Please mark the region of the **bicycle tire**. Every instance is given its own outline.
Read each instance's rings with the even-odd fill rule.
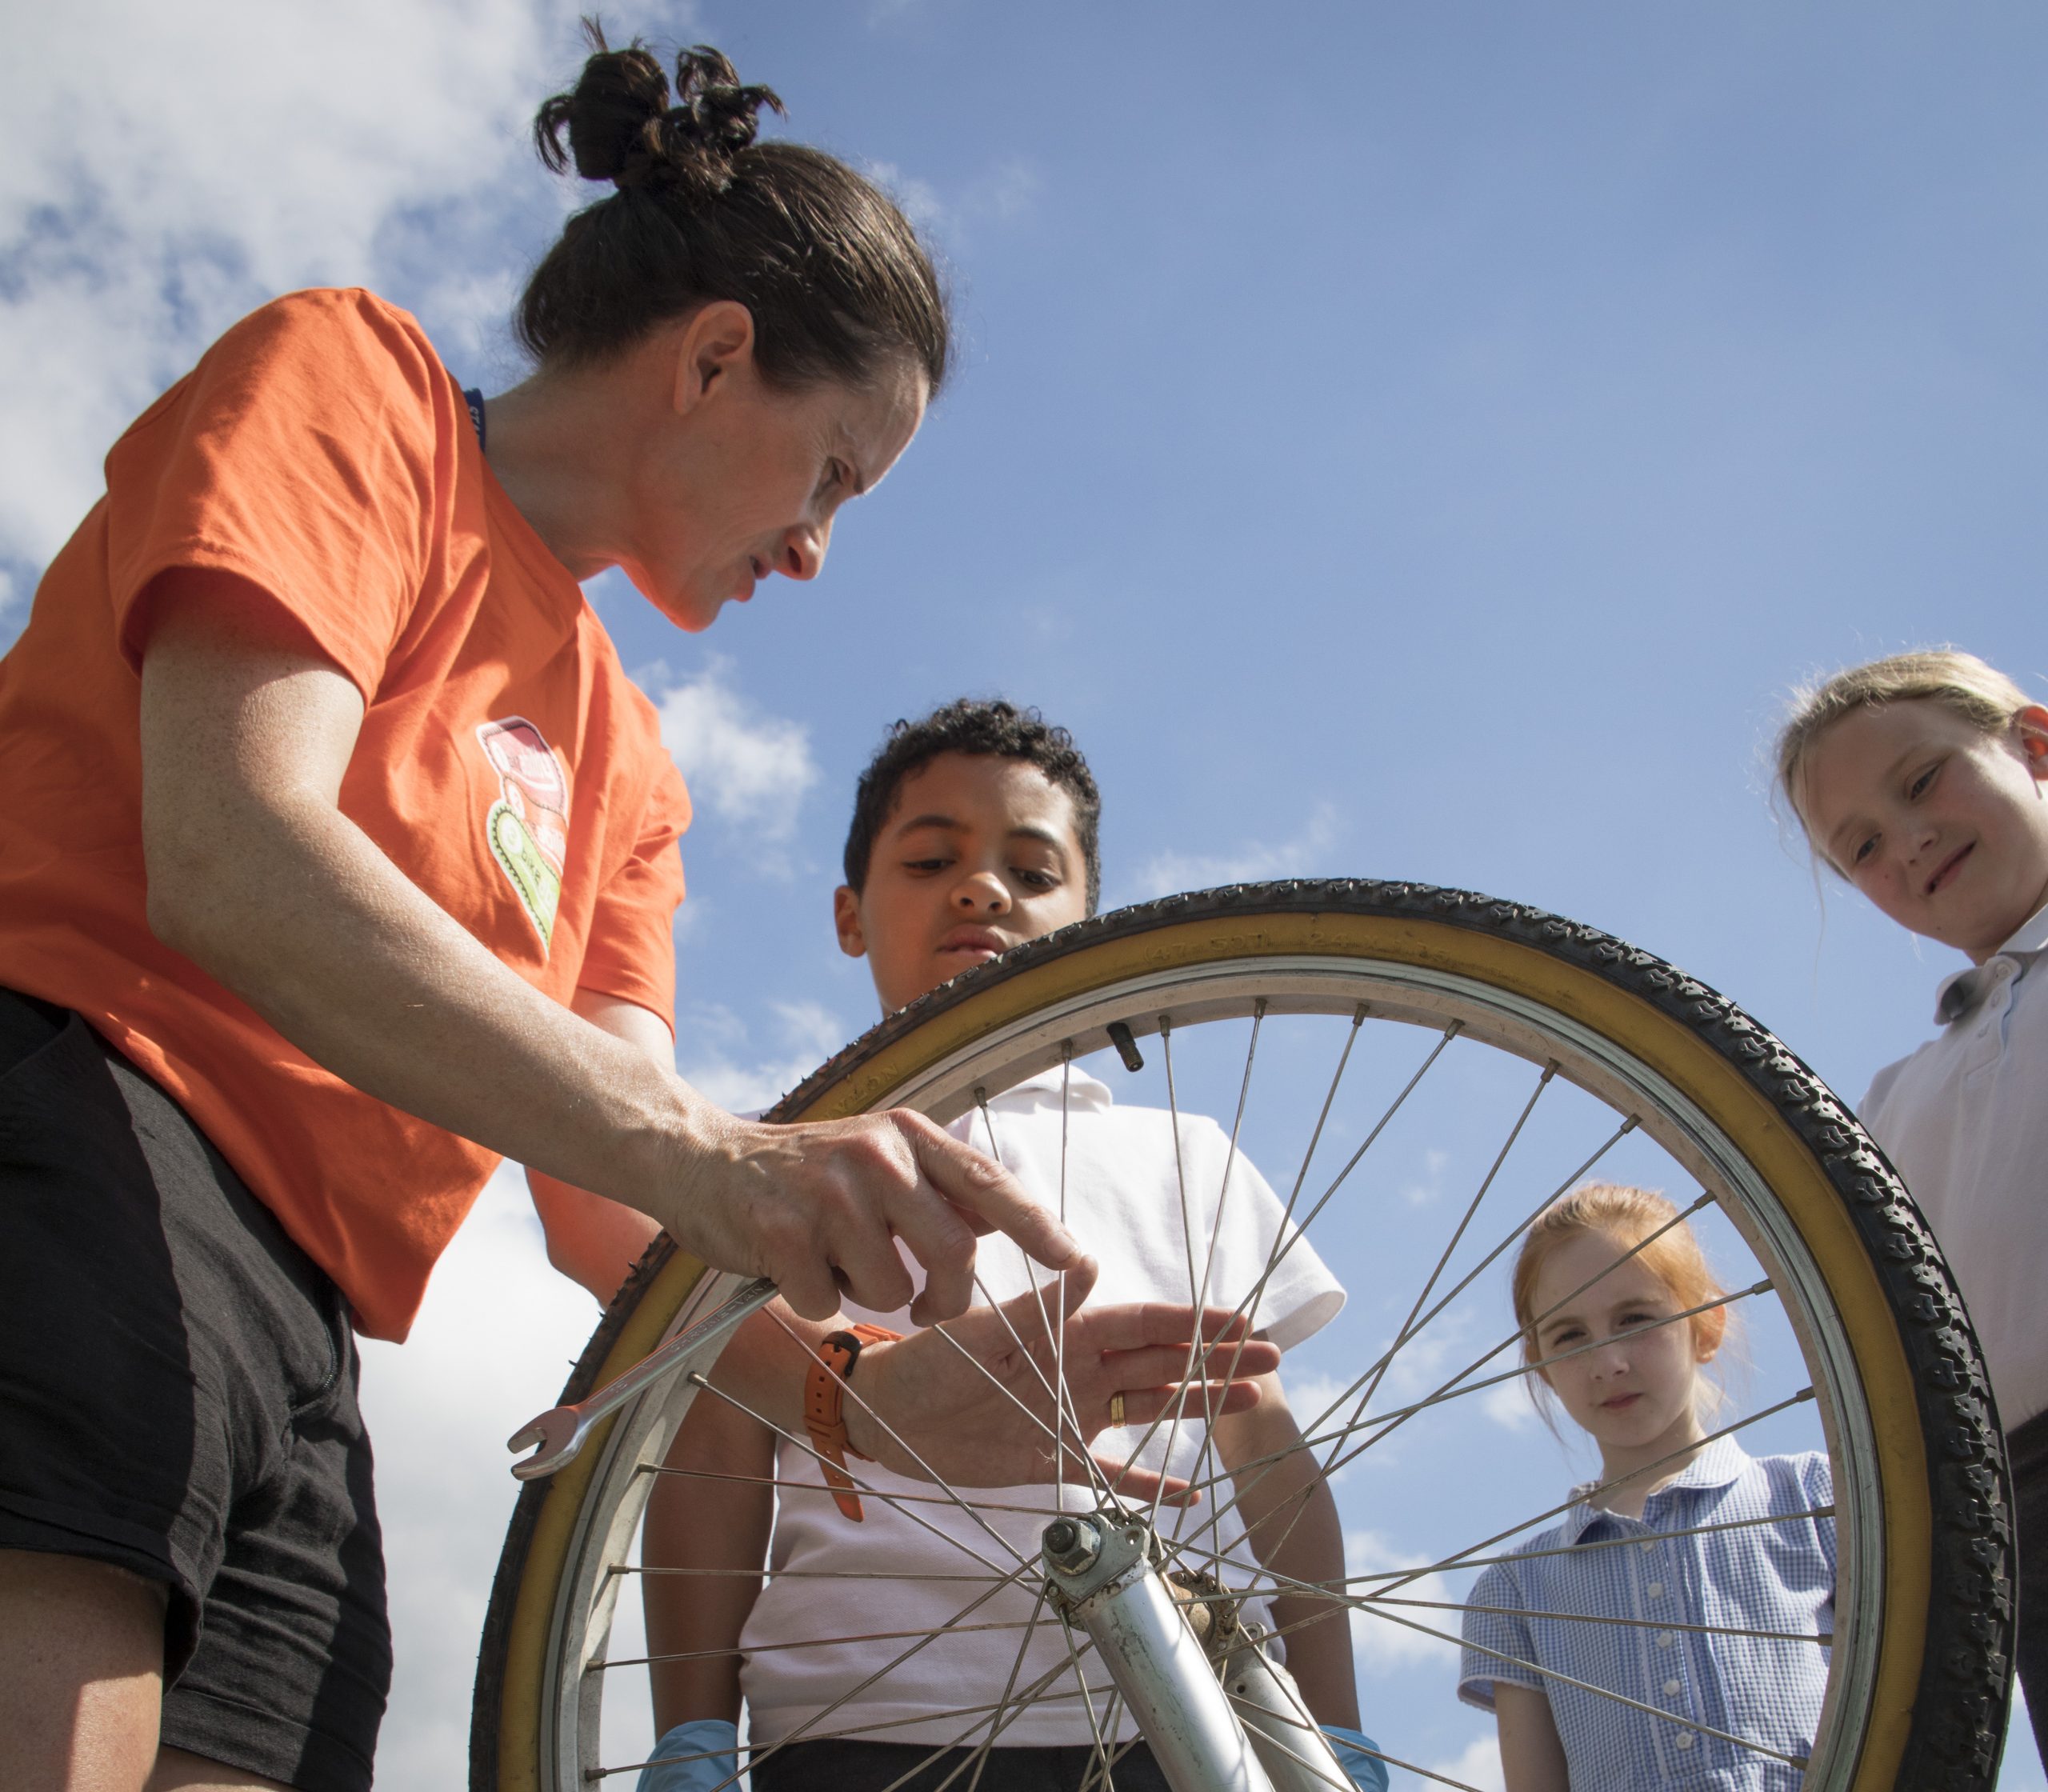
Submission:
[[[1984,1365],[1953,1282],[1917,1209],[1844,1104],[1783,1044],[1728,1000],[1657,958],[1591,928],[1523,906],[1427,885],[1318,880],[1238,886],[1163,899],[1095,918],[1018,948],[894,1014],[828,1062],[770,1111],[776,1121],[832,1118],[910,1098],[992,1038],[1003,1039],[1018,1076],[1054,1061],[1062,1031],[1101,1042],[1074,1018],[1140,982],[1255,976],[1264,967],[1330,964],[1363,976],[1447,979],[1443,986],[1490,992],[1508,1026],[1524,1010],[1615,1054],[1614,1061],[1676,1090],[1735,1146],[1766,1192],[1785,1237],[1771,1248],[1806,1261],[1819,1280],[1801,1338],[1815,1374],[1849,1374],[1867,1432],[1837,1468],[1838,1496],[1862,1513],[1844,1556],[1844,1579],[1861,1582],[1863,1633],[1838,1630],[1837,1662],[1854,1646],[1862,1680],[1852,1694],[1831,1691],[1828,1754],[1812,1771],[1838,1792],[1906,1787],[1978,1792],[1994,1783],[2009,1700],[2015,1601],[2010,1488]],[[651,1395],[615,1417],[575,1463],[520,1494],[493,1588],[479,1654],[471,1731],[471,1792],[550,1792],[584,1782],[579,1725],[594,1726],[602,1675],[566,1689],[558,1660],[566,1629],[602,1630],[618,1577],[592,1582],[587,1558],[622,1547],[634,1477],[612,1472],[619,1450],[665,1442],[686,1400]],[[663,1238],[650,1249],[597,1328],[562,1395],[575,1401],[621,1373],[709,1300],[717,1278]],[[1504,1034],[1510,1053],[1536,1055]]]

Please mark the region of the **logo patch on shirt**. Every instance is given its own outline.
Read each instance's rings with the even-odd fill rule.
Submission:
[[[569,781],[566,770],[538,728],[521,717],[479,724],[476,731],[483,751],[498,774],[501,794],[486,814],[486,831],[491,853],[508,879],[546,949],[550,946],[564,874],[569,821]]]

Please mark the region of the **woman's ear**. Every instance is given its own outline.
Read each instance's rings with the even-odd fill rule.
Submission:
[[[688,412],[730,383],[732,374],[752,368],[755,342],[754,321],[748,308],[734,300],[711,301],[678,322],[674,334],[675,385],[672,403],[678,414]]]

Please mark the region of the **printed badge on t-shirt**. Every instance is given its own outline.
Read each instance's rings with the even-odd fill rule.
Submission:
[[[535,725],[520,716],[479,724],[475,730],[483,751],[498,774],[500,794],[487,811],[484,826],[491,851],[546,949],[550,943],[566,858],[569,818],[569,779],[566,768]]]

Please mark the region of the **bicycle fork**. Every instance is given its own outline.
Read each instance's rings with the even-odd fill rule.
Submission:
[[[1094,1514],[1064,1515],[1047,1525],[1042,1540],[1050,1598],[1068,1621],[1086,1631],[1174,1792],[1348,1792],[1352,1784],[1286,1671],[1265,1654],[1262,1628],[1238,1621],[1236,1600],[1211,1577],[1190,1574],[1167,1577],[1152,1530],[1139,1516],[1109,1507]]]

